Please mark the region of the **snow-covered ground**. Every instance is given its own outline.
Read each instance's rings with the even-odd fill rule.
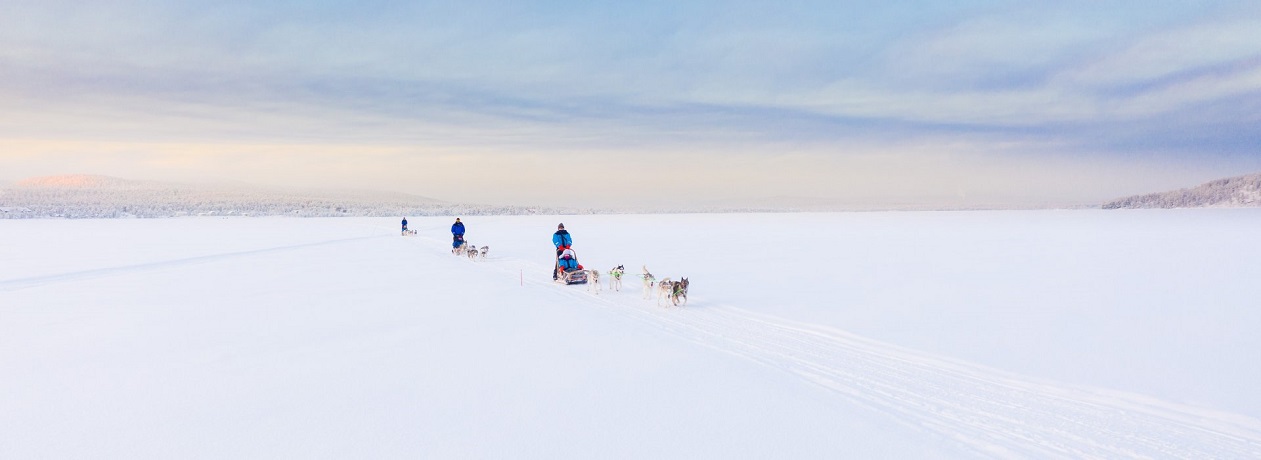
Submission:
[[[399,237],[396,219],[196,218],[148,220],[0,220],[0,458],[378,457],[469,458],[844,458],[1098,457],[1261,458],[1261,333],[1260,210],[1219,210],[955,212],[466,217],[470,243],[490,246],[489,258],[475,262],[449,254],[449,218],[410,218],[420,236]],[[635,276],[618,292],[557,285],[550,280],[551,234],[561,220],[571,232],[582,264],[604,270],[623,263],[634,276],[644,264],[657,276],[692,280],[688,306],[670,309],[644,299]]]

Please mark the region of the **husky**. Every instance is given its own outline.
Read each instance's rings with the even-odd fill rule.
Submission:
[[[477,247],[472,245],[468,245],[468,249],[466,251],[468,258],[472,260],[477,260],[479,255],[479,251]]]
[[[643,298],[646,299],[650,298],[653,294],[653,290],[655,279],[653,275],[649,272],[645,265],[641,268],[643,268],[642,282],[643,282]]]
[[[657,305],[662,305],[662,300],[669,300],[673,294],[674,286],[675,282],[671,281],[669,277],[667,277],[658,282],[656,290],[657,294]]]
[[[683,305],[687,305],[687,300],[689,281],[687,277],[683,277],[681,280],[673,284],[673,286],[671,298],[672,302],[675,306],[679,306],[680,300],[681,298]]]
[[[484,260],[487,256],[488,250],[488,246],[482,246],[480,249],[480,258]]]
[[[452,253],[458,256],[466,255],[465,254],[466,250],[466,244],[460,244],[459,246],[455,247],[452,249]]]
[[[588,291],[594,291],[598,295],[600,290],[601,290],[599,270],[595,269],[585,270],[588,276]]]
[[[625,273],[625,269],[623,265],[619,265],[609,271],[610,278],[609,285],[610,290],[620,291],[622,283],[622,277]]]

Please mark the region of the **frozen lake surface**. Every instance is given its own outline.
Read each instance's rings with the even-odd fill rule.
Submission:
[[[684,458],[1261,457],[1260,336],[1261,210],[1131,210],[467,217],[469,242],[491,247],[487,259],[474,261],[449,254],[451,218],[410,218],[417,237],[399,237],[397,219],[195,218],[140,220],[0,220],[0,433],[0,458],[65,457],[383,456],[556,458]],[[630,273],[621,292],[574,286],[552,284],[550,235],[560,221],[571,231],[581,264],[603,271],[622,263]],[[687,306],[666,308],[642,296],[638,275],[645,264],[658,278],[687,276],[693,284]]]

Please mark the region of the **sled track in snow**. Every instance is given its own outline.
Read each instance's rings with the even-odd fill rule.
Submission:
[[[556,285],[545,280],[530,279],[527,286],[552,289],[570,297],[655,326],[671,334],[791,374],[904,423],[935,433],[983,456],[1050,458],[1261,458],[1261,422],[1251,418],[1171,404],[1134,395],[1042,383],[993,369],[918,353],[845,333],[763,316],[731,306],[704,305],[702,297],[693,297],[693,304],[702,308],[665,308],[641,297],[640,285],[628,283],[621,292],[604,290],[600,295],[592,295],[584,287]],[[484,266],[515,274],[520,270],[546,274],[546,266],[517,260],[496,260]]]
[[[384,238],[381,236],[366,236],[313,242],[282,246],[208,255],[114,267],[110,267],[34,277],[4,280],[0,280],[0,292],[32,288],[50,284],[83,280],[134,272],[172,268],[232,258],[241,257],[349,242],[367,239]]]
[[[1186,458],[1257,458],[1261,453],[1261,434],[1256,427],[1213,419],[1213,414],[1195,413],[1149,405],[1123,395],[1102,395],[1083,390],[1030,382],[992,370],[921,355],[844,334],[812,330],[756,316],[732,307],[717,307],[694,312],[669,312],[675,317],[663,319],[710,346],[792,373],[899,420],[931,430],[981,453],[1001,457],[1115,458],[1119,457]]]

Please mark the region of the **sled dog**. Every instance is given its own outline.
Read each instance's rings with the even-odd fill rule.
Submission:
[[[593,291],[598,295],[601,289],[600,280],[600,275],[599,270],[595,269],[586,270],[588,278],[588,290]]]
[[[657,305],[662,305],[662,300],[668,300],[672,295],[675,282],[671,281],[669,277],[667,277],[658,282],[656,290],[657,294]]]
[[[655,279],[651,273],[647,270],[646,265],[643,268],[642,283],[643,281],[643,298],[646,299],[650,298],[652,296]]]
[[[477,247],[470,244],[466,252],[468,258],[472,260],[477,260],[479,255],[479,251]]]
[[[625,272],[624,265],[619,265],[609,271],[610,278],[609,285],[610,290],[620,291],[622,283],[622,277]]]
[[[488,250],[488,246],[482,246],[480,249],[480,258],[484,260],[487,256]]]
[[[687,302],[688,288],[690,283],[687,277],[683,277],[679,282],[674,283],[672,291],[673,293],[671,297],[672,302],[675,306],[679,305],[681,299],[684,306]]]
[[[467,245],[462,243],[458,246],[452,249],[452,253],[458,256],[461,256],[465,254],[466,246]]]

